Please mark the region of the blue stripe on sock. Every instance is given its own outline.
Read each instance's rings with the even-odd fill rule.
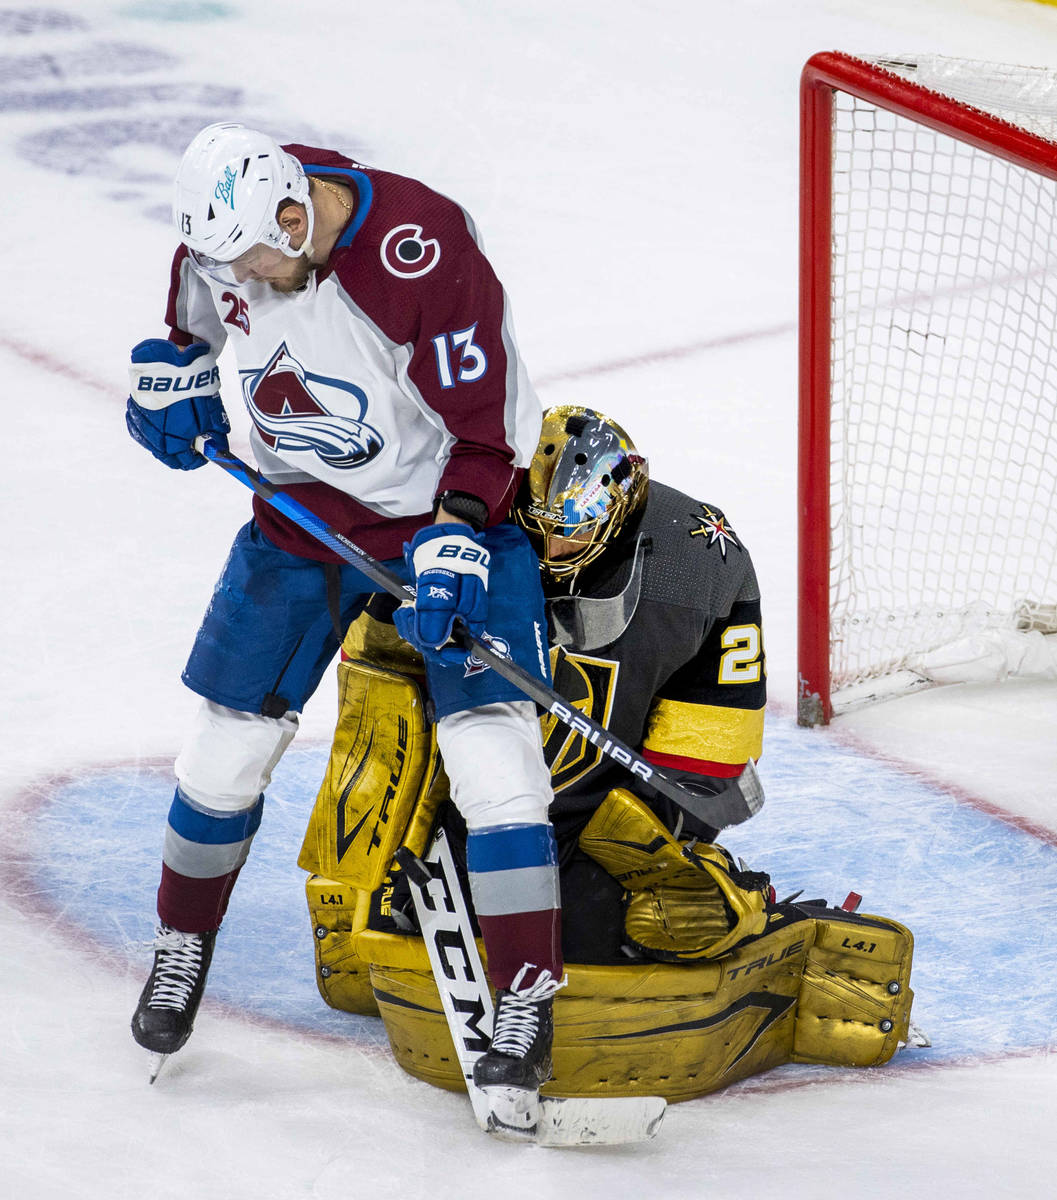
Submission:
[[[205,810],[192,804],[177,788],[168,816],[168,824],[175,832],[188,841],[208,845],[221,845],[243,841],[256,833],[261,821],[263,809],[263,794],[251,809],[233,813],[224,813]]]
[[[542,824],[489,827],[470,831],[467,840],[467,866],[470,872],[481,873],[557,864],[557,849],[551,826]]]

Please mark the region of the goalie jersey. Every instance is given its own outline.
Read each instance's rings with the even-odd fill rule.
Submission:
[[[751,557],[721,510],[652,480],[647,506],[635,535],[623,548],[611,547],[594,571],[581,573],[574,595],[548,594],[554,687],[565,697],[688,788],[709,795],[761,754],[766,684],[759,589]],[[635,786],[624,769],[552,716],[544,717],[544,747],[556,790],[552,817],[565,836],[576,832],[611,788]],[[665,822],[673,826],[679,818],[674,813]]]

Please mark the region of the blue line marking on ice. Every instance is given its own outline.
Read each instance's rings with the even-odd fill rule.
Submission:
[[[897,769],[844,747],[826,732],[800,730],[787,719],[769,718],[761,774],[769,797],[762,813],[720,839],[754,869],[769,870],[780,898],[796,890],[839,904],[852,889],[865,896],[861,911],[890,916],[915,932],[914,1019],[932,1038],[933,1048],[899,1056],[894,1062],[939,1062],[1052,1046],[1057,1028],[1057,952],[1051,932],[1057,922],[1057,849]],[[320,998],[314,983],[313,938],[304,895],[304,873],[295,865],[304,827],[327,762],[327,746],[292,747],[275,773],[258,838],[240,879],[218,944],[208,994],[231,1005],[311,1031],[378,1038],[378,1021],[329,1010]],[[151,936],[164,826],[173,788],[170,769],[123,766],[90,770],[62,785],[32,823],[27,844],[42,896],[50,897],[63,922],[76,922],[97,940],[129,956],[141,956],[145,978],[150,956],[134,947]]]

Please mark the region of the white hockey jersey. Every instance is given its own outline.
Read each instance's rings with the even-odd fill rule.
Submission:
[[[308,174],[333,179],[353,189],[354,211],[326,263],[313,273],[303,291],[286,295],[257,280],[238,287],[218,282],[199,271],[183,246],[174,257],[167,320],[175,342],[206,341],[215,352],[230,341],[236,356],[243,401],[253,421],[253,450],[263,473],[379,558],[396,557],[415,530],[430,520],[435,497],[449,488],[484,499],[493,522],[507,515],[520,467],[528,465],[539,437],[541,410],[517,350],[506,295],[482,252],[472,222],[459,206],[413,180],[363,167],[335,153],[296,145],[285,147],[302,161]],[[305,557],[327,559],[330,553],[272,509],[255,500],[256,519],[273,542]]]

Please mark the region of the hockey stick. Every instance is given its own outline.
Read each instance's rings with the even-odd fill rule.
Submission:
[[[446,837],[440,830],[423,862],[404,846],[396,856],[411,885],[412,898],[457,1057],[478,1125],[487,1132],[548,1147],[618,1144],[647,1140],[656,1135],[666,1111],[666,1099],[657,1096],[594,1098],[540,1096],[538,1121],[532,1136],[518,1135],[493,1121],[487,1095],[473,1083],[473,1064],[489,1047],[494,1012],[485,973],[473,934],[469,916]]]
[[[686,790],[613,735],[604,726],[566,702],[562,696],[537,677],[494,650],[486,633],[482,638],[472,637],[458,621],[453,637],[456,642],[524,692],[526,696],[662,796],[668,798],[706,824],[720,829],[742,822],[759,811],[765,798],[751,757],[740,777],[733,780],[717,795],[701,796]],[[415,589],[299,502],[272,484],[257,470],[202,436],[194,442],[195,450],[239,480],[254,493],[395,598],[414,602]]]

